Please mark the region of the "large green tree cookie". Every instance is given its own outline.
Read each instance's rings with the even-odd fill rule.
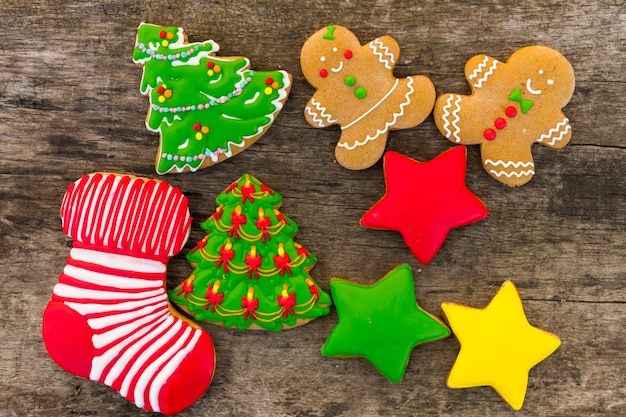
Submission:
[[[284,71],[259,72],[250,70],[249,60],[244,57],[222,57],[214,56],[220,47],[212,40],[196,43],[188,43],[183,29],[174,26],[166,27],[143,23],[139,27],[132,60],[144,68],[140,91],[151,99],[146,122],[147,129],[161,134],[160,146],[156,158],[156,171],[160,174],[175,172],[194,171],[214,164],[241,152],[257,140],[271,125],[282,108],[291,87],[291,75]]]
[[[217,197],[217,209],[201,226],[208,233],[186,257],[194,267],[193,274],[169,294],[171,301],[193,316],[197,320],[203,320],[241,329],[258,328],[276,331],[300,325],[318,317],[328,314],[331,302],[329,295],[319,288],[308,274],[318,259],[293,239],[298,230],[297,224],[278,210],[282,202],[281,196],[251,175],[245,174]]]

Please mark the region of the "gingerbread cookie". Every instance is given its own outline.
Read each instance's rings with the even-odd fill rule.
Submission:
[[[198,43],[188,43],[183,28],[165,27],[142,23],[139,27],[132,61],[144,68],[140,91],[151,99],[145,126],[150,130],[161,134],[161,140],[156,159],[156,169],[159,174],[174,172],[195,171],[229,158],[245,149],[257,140],[271,125],[282,108],[291,87],[291,75],[284,71],[261,72],[250,70],[249,60],[244,57],[226,57],[214,56],[220,47],[212,40]]]
[[[300,59],[303,73],[308,82],[318,90],[305,107],[305,118],[312,127],[321,128],[336,124],[341,126],[341,136],[335,150],[337,161],[346,168],[354,170],[366,169],[376,163],[384,152],[389,130],[409,129],[419,124],[431,113],[435,99],[435,90],[431,81],[425,76],[411,76],[400,79],[394,77],[393,72],[399,53],[399,46],[393,38],[384,35],[363,46],[351,31],[341,26],[329,26],[320,30],[307,39],[302,48]]]
[[[283,196],[249,174],[244,174],[216,198],[217,209],[201,226],[208,233],[187,256],[194,267],[193,274],[170,293],[170,300],[197,319],[240,329],[261,329],[276,331],[301,325],[330,312],[331,297],[315,283],[309,274],[318,259],[293,239],[299,228],[294,221],[279,211]]]
[[[64,232],[74,240],[70,255],[43,315],[43,340],[51,358],[69,373],[108,385],[139,407],[164,414],[175,414],[190,406],[205,392],[211,382],[215,366],[215,355],[211,337],[198,326],[174,313],[169,304],[164,283],[168,259],[180,251],[188,238],[191,220],[186,197],[177,189],[164,182],[124,175],[95,173],[83,177],[69,186],[62,203],[61,215]]]
[[[465,388],[481,386],[492,386],[513,409],[518,410],[522,408],[527,388],[530,369],[551,355],[562,344],[557,336],[530,325],[525,315],[520,295],[512,282],[506,281],[488,305],[484,308],[480,309],[454,303],[442,303],[442,309],[445,317],[461,346],[460,351],[447,379],[447,385],[451,388]]]
[[[472,95],[444,94],[437,99],[434,111],[434,120],[440,131],[452,142],[467,145],[480,144],[483,167],[493,178],[511,187],[520,186],[530,181],[535,173],[535,166],[531,152],[531,144],[538,143],[551,148],[561,148],[569,143],[572,133],[569,120],[561,110],[569,101],[573,94],[575,83],[574,72],[569,62],[558,52],[545,46],[531,46],[518,49],[505,64],[487,55],[474,56],[465,65],[465,75],[472,90]]]

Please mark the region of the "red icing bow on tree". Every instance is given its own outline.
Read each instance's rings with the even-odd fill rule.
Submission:
[[[289,221],[287,220],[285,216],[276,209],[273,210],[273,211],[277,219],[287,225],[291,225]]]
[[[277,297],[277,301],[279,306],[283,307],[283,318],[286,318],[288,314],[294,314],[293,308],[296,304],[295,297],[296,293],[294,291],[289,295],[287,291],[288,287],[287,285],[283,285],[282,294]]]
[[[239,237],[239,229],[242,224],[247,224],[247,219],[244,213],[243,215],[241,206],[237,206],[232,213],[231,219],[232,225],[228,234],[229,237],[233,237],[237,240]]]
[[[235,253],[232,247],[232,243],[229,239],[219,250],[220,258],[217,262],[215,266],[219,268],[223,263],[224,272],[229,272],[228,266],[228,262],[234,258]]]
[[[253,298],[254,288],[249,288],[246,296],[242,297],[242,302],[241,306],[245,309],[244,316],[244,320],[248,320],[249,317],[254,320],[256,319],[255,312],[258,308],[259,302],[258,298]]]
[[[223,213],[223,205],[219,205],[216,209],[216,210],[212,217],[213,217],[215,221],[220,220],[221,216]]]
[[[261,239],[263,243],[264,243],[271,239],[270,233],[267,229],[271,224],[271,219],[265,216],[263,208],[259,208],[258,213],[259,218],[255,222],[256,227],[261,231],[262,235]]]
[[[249,198],[250,203],[254,203],[254,200],[253,195],[256,190],[256,188],[254,184],[250,183],[250,181],[249,176],[246,180],[245,184],[241,186],[242,200],[242,204],[245,204],[247,198],[248,200]]]
[[[302,255],[308,258],[310,258],[310,255],[306,248],[303,247],[303,246],[296,242],[294,242],[294,245],[297,251],[297,255],[300,256]]]
[[[259,273],[258,269],[261,265],[262,261],[261,256],[256,253],[256,246],[252,246],[249,254],[245,256],[244,261],[249,267],[248,274],[249,279],[253,273],[258,280],[259,277]]]
[[[208,302],[203,309],[207,310],[211,306],[211,312],[215,312],[216,306],[222,303],[224,297],[224,293],[218,293],[219,288],[222,283],[218,280],[212,285],[208,286],[205,296]]]
[[[291,274],[290,264],[291,260],[288,254],[284,250],[284,246],[281,242],[278,247],[278,255],[274,256],[274,262],[276,267],[280,268],[279,274],[284,276],[285,270],[289,274]]]
[[[305,283],[309,286],[309,289],[312,295],[314,296],[315,300],[319,300],[320,296],[319,295],[319,291],[317,287],[314,283],[310,278],[305,279]]]
[[[186,300],[188,298],[188,294],[193,293],[194,287],[193,282],[192,284],[193,279],[194,281],[195,275],[191,275],[187,280],[185,280],[181,288],[181,289],[176,295],[180,297],[181,293]]]

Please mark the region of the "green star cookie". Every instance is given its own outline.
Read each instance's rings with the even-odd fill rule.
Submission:
[[[337,278],[330,279],[330,287],[333,300],[337,309],[338,321],[322,348],[322,355],[328,357],[362,357],[368,360],[386,377],[394,383],[400,382],[404,375],[411,352],[418,344],[438,340],[449,336],[450,330],[438,319],[420,308],[416,302],[413,277],[410,266],[405,263],[396,267],[373,286],[365,286]]]

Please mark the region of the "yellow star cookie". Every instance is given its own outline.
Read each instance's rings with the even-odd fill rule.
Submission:
[[[480,386],[492,386],[513,409],[520,410],[523,404],[528,382],[528,374],[531,368],[552,354],[560,345],[560,339],[554,335],[530,325],[526,318],[518,291],[512,282],[506,281],[486,308],[478,309],[454,303],[442,303],[442,311],[452,330],[460,342],[461,349],[448,377],[447,384],[449,388],[466,388]]]

